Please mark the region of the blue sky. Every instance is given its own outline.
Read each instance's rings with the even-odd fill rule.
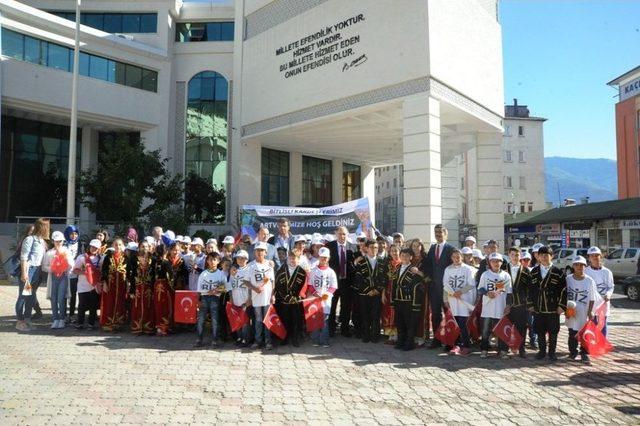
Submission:
[[[614,108],[616,91],[605,84],[609,81],[640,64],[640,0],[502,0],[500,14],[503,34],[505,102],[510,103],[517,97],[519,103],[528,105],[532,114],[550,119],[545,124],[545,156],[565,156],[585,158],[616,158]]]

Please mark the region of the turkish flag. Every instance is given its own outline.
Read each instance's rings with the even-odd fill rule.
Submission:
[[[245,310],[241,307],[236,306],[230,302],[226,304],[226,313],[232,333],[240,329],[249,322],[249,318]]]
[[[196,324],[197,320],[197,310],[199,303],[199,297],[198,292],[177,290],[175,291],[174,306],[174,321],[177,323]]]
[[[608,302],[603,301],[595,311],[594,314],[597,319],[597,326],[600,331],[602,331],[606,323],[606,315],[605,317],[606,303]]]
[[[468,332],[470,337],[475,340],[479,339],[481,336],[480,321],[482,308],[482,304],[480,301],[475,307],[468,318],[466,323]]]
[[[446,310],[443,318],[438,329],[438,333],[437,338],[440,342],[447,346],[454,346],[461,332],[456,320],[452,314],[450,310]]]
[[[593,321],[588,321],[586,323],[576,336],[576,338],[592,357],[597,357],[603,355],[613,350],[613,346],[606,338],[598,327]]]
[[[70,266],[67,260],[67,256],[63,253],[56,252],[50,266],[50,270],[54,273],[56,277],[61,277],[64,273],[68,271]]]
[[[304,313],[307,331],[312,332],[323,328],[324,324],[324,315],[322,302],[322,298],[313,298],[315,299],[307,300],[303,301]]]
[[[514,325],[507,316],[504,316],[496,325],[493,330],[493,334],[501,340],[514,352],[518,350],[523,340],[523,338],[518,331]]]
[[[90,260],[89,256],[85,256],[85,268],[84,273],[88,283],[94,286],[97,284],[100,278],[98,269],[93,264]]]
[[[278,337],[283,340],[286,338],[287,333],[283,323],[277,313],[274,305],[270,305],[264,318],[263,323],[267,329]]]

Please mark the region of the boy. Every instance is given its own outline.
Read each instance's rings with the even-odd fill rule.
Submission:
[[[605,323],[602,332],[606,337],[607,331],[607,322],[610,311],[610,299],[614,291],[614,282],[612,272],[607,268],[603,266],[602,254],[599,248],[594,246],[589,248],[587,253],[589,258],[589,265],[585,270],[585,274],[592,278],[595,282],[597,291],[596,300],[597,307],[600,307],[602,303],[605,303],[604,316]]]
[[[205,257],[207,256],[202,252],[204,245],[202,239],[198,237],[193,239],[192,245],[193,251],[183,256],[183,259],[186,265],[189,276],[188,288],[192,291],[196,291],[199,276],[204,269]]]
[[[578,353],[576,335],[586,322],[593,319],[593,307],[598,293],[595,281],[584,272],[587,265],[586,259],[578,255],[573,261],[574,273],[566,277],[567,287],[567,303],[575,305],[573,312],[568,310],[566,316],[566,324],[569,330],[568,344],[570,360],[577,360]],[[589,357],[585,348],[581,344],[580,351],[580,361],[585,364],[590,365]]]
[[[220,295],[224,293],[226,289],[226,274],[222,271],[218,269],[219,257],[218,253],[211,253],[207,255],[205,262],[206,270],[200,274],[197,284],[197,290],[200,295],[200,306],[197,327],[198,338],[194,346],[199,347],[203,346],[204,323],[208,312],[211,315],[212,339],[211,347],[215,348],[219,346],[218,336],[219,302]]]
[[[298,265],[300,256],[300,250],[293,249],[288,252],[287,258],[287,262],[279,268],[275,278],[275,286],[274,290],[276,303],[278,314],[281,318],[287,332],[287,337],[281,344],[286,345],[289,339],[294,347],[299,347],[299,339],[302,327],[302,317],[299,302],[300,298],[299,294],[306,281],[307,274],[305,270]],[[285,248],[279,247],[278,250]]]
[[[227,289],[230,294],[230,298],[229,303],[246,310],[250,305],[251,300],[250,295],[250,291],[245,282],[250,280],[249,273],[249,269],[247,265],[249,254],[244,250],[238,250],[235,255],[235,262],[237,266],[231,266],[230,278],[227,284]],[[244,347],[248,345],[250,338],[250,325],[246,324],[237,332],[236,345]],[[251,312],[247,312],[249,315]]]
[[[511,247],[509,250],[509,256],[510,262],[508,266],[508,272],[512,280],[513,292],[512,301],[510,309],[509,317],[523,339],[518,352],[519,357],[526,358],[525,344],[528,319],[527,302],[527,297],[529,289],[531,277],[528,268],[522,265],[521,260],[521,250],[517,247]]]
[[[457,345],[452,348],[449,353],[452,355],[461,355],[465,356],[469,354],[471,343],[466,324],[469,316],[473,310],[476,297],[475,277],[476,269],[462,262],[462,254],[460,250],[454,249],[451,255],[452,264],[445,269],[443,277],[443,302],[445,307],[451,311],[456,320],[461,332]]]
[[[413,251],[409,248],[403,248],[400,252],[400,258],[401,264],[393,271],[390,274],[392,278],[392,294],[390,295],[395,311],[395,318],[398,335],[395,348],[400,350],[409,351],[415,349],[414,338],[418,324],[421,319],[421,310],[424,299],[424,289],[422,283],[422,277],[415,273],[411,264],[413,257]]]
[[[281,246],[276,249],[277,251],[277,257],[275,261],[275,270],[279,270],[281,267],[287,263],[287,249]]]
[[[560,327],[559,317],[566,307],[566,278],[563,271],[552,264],[552,250],[545,246],[538,248],[537,257],[539,263],[531,270],[531,283],[527,301],[528,310],[534,313],[534,325],[538,339],[539,350],[536,359],[541,360],[548,355],[549,361],[557,361],[556,351],[557,337]],[[548,349],[547,346],[547,333],[548,335]]]
[[[257,242],[254,248],[255,258],[249,265],[248,280],[244,282],[251,288],[251,303],[253,307],[255,316],[254,323],[255,340],[251,348],[256,349],[264,344],[267,351],[273,349],[272,339],[270,331],[264,326],[263,321],[269,307],[273,302],[272,291],[273,293],[274,271],[270,261],[266,260],[267,248],[267,244],[263,242]]]
[[[478,288],[478,292],[482,297],[482,310],[481,317],[483,321],[481,347],[481,358],[487,358],[489,347],[489,339],[493,329],[499,320],[510,312],[507,299],[507,295],[512,294],[512,285],[510,275],[502,269],[503,258],[501,254],[496,252],[491,252],[488,257],[488,269],[481,276]],[[498,339],[498,348],[497,357],[502,358],[508,358],[507,346],[502,340]]]
[[[321,345],[326,348],[329,347],[329,337],[328,318],[331,311],[332,298],[334,293],[338,287],[337,278],[335,272],[329,266],[330,250],[323,246],[319,251],[319,264],[309,272],[309,280],[310,288],[313,292],[313,296],[321,297],[322,301],[324,317],[324,324],[322,329],[312,332],[312,338],[316,347]]]
[[[365,256],[356,262],[356,288],[358,293],[360,313],[360,317],[362,322],[363,342],[378,342],[380,333],[381,307],[381,295],[387,284],[388,275],[387,262],[382,258],[378,256],[378,243],[374,240],[368,240],[362,245],[364,246]]]

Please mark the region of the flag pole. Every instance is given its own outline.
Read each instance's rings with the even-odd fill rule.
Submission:
[[[67,194],[66,217],[66,223],[70,225],[75,223],[75,201],[76,179],[77,131],[77,89],[79,69],[80,19],[80,10],[81,0],[76,0],[75,19],[75,40],[73,66],[72,89],[71,112],[70,134],[69,145],[68,172]]]

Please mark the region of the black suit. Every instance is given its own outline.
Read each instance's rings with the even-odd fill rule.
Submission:
[[[352,316],[352,309],[354,300],[352,287],[354,282],[355,275],[354,260],[354,254],[358,248],[355,245],[346,241],[345,247],[346,274],[341,278],[339,245],[337,241],[331,241],[326,246],[330,252],[329,266],[333,269],[338,279],[338,290],[333,294],[331,310],[328,321],[329,329],[331,335],[335,334],[336,324],[336,313],[338,301],[340,300],[340,312],[341,334],[349,334],[349,326]],[[354,324],[357,323],[355,311],[354,314]]]
[[[445,269],[452,264],[451,255],[455,247],[450,244],[445,242],[437,261],[436,258],[436,250],[437,244],[433,244],[430,248],[420,267],[421,271],[428,276],[431,280],[427,290],[429,299],[429,303],[431,310],[431,322],[434,339],[436,338],[438,328],[442,319],[443,301],[443,277]]]

